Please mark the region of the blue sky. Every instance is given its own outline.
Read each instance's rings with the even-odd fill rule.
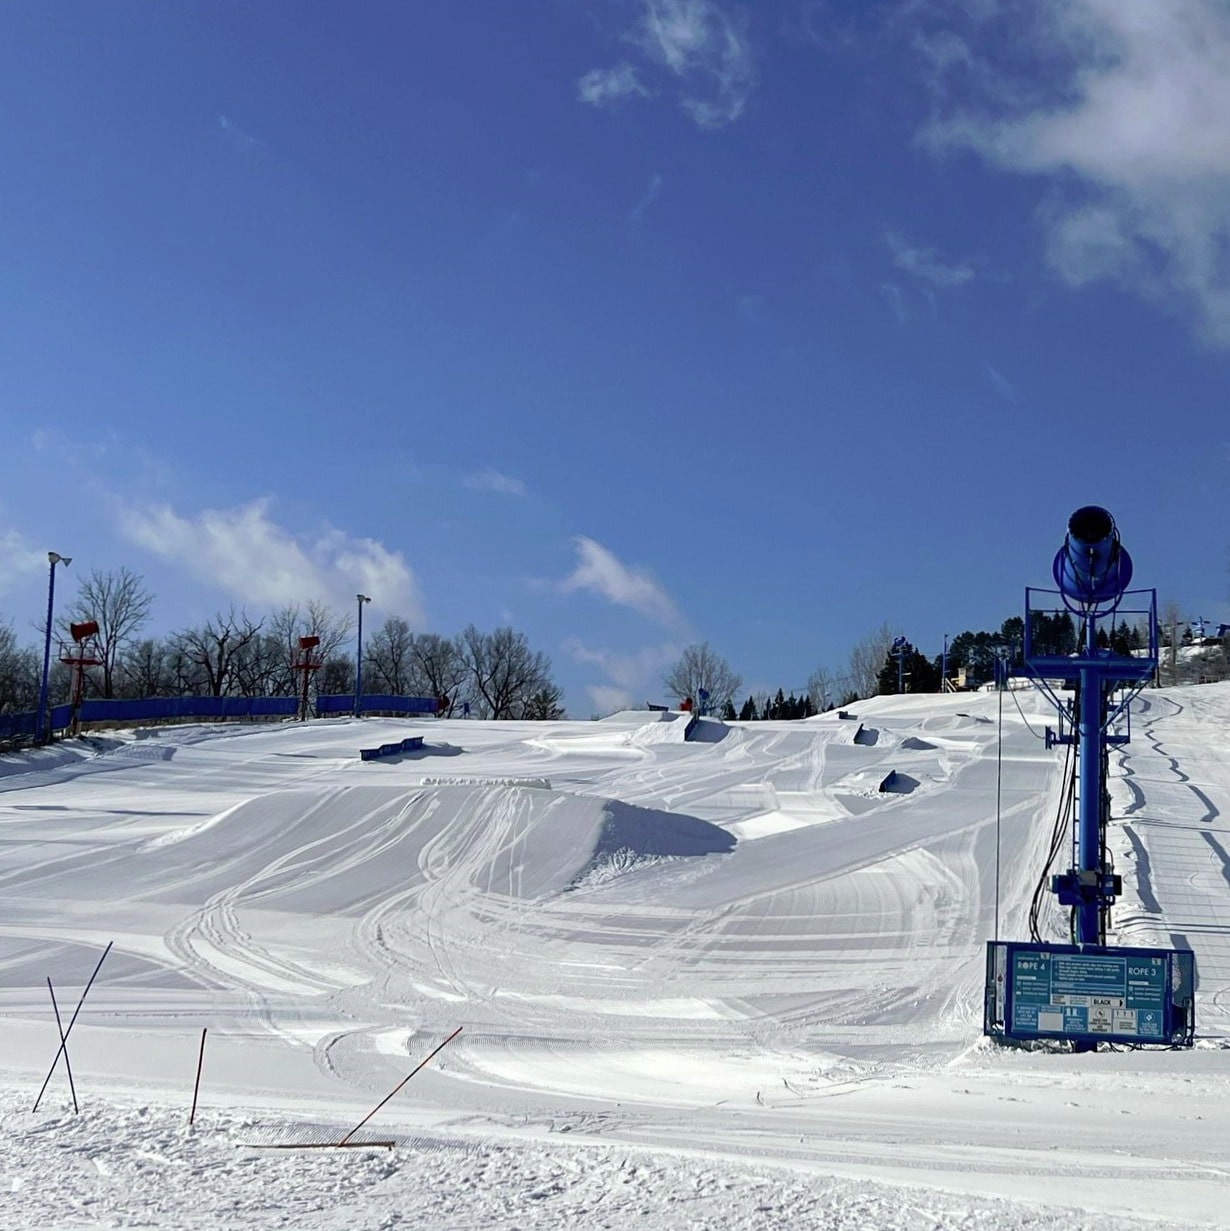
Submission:
[[[1193,616],[1227,620],[1230,453],[1230,11],[1215,0],[837,3],[704,0],[462,0],[446,5],[28,3],[0,6],[0,425],[0,616],[27,630],[44,602],[48,548],[86,568],[138,570],[158,595],[151,632],[168,632],[234,603],[257,615],[286,601],[374,596],[366,627],[395,612],[442,634],[511,622],[551,657],[574,717],[661,695],[660,675],[689,641],[708,640],[754,688],[801,687],[818,664],[840,674],[852,643],[886,620],[932,654],[946,631],[997,626],[1047,574],[1072,508],[1101,502],[1114,512],[1143,583]]]

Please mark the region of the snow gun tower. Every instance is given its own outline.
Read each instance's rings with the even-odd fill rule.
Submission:
[[[1095,1051],[1099,1042],[1191,1047],[1194,1036],[1195,955],[1189,950],[1106,947],[1110,908],[1123,889],[1107,849],[1109,748],[1130,741],[1130,702],[1157,671],[1158,637],[1155,590],[1129,590],[1133,566],[1109,512],[1095,505],[1075,511],[1051,571],[1058,590],[1026,589],[1023,656],[1014,674],[1027,676],[1056,707],[1059,727],[1046,729],[1046,746],[1067,748],[1068,782],[1051,849],[1052,860],[1060,849],[1075,789],[1076,821],[1070,869],[1051,878],[1050,890],[1070,912],[1070,943],[1046,943],[1037,932],[1037,906],[1046,883],[1044,871],[1031,920],[1031,942],[988,941],[983,1033],[1003,1039],[1058,1039],[1070,1041],[1077,1051]],[[1048,612],[1055,612],[1055,627],[1066,610],[1077,631],[1074,653],[1057,653],[1055,644],[1034,647]],[[1123,625],[1147,632],[1147,650],[1123,652]]]

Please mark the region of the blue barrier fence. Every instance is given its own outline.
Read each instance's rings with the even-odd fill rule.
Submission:
[[[436,698],[415,697],[381,694],[361,694],[359,712],[380,712],[402,714],[434,714],[439,707]],[[351,714],[355,712],[354,694],[318,696],[316,702],[317,713],[322,716],[329,714]]]
[[[162,721],[196,719],[253,719],[297,716],[300,699],[293,697],[178,697],[173,698],[111,699],[93,698],[82,701],[79,716],[81,723],[118,722],[135,724]],[[402,714],[431,714],[436,712],[439,703],[433,698],[411,697],[380,694],[362,694],[360,712],[378,712]],[[0,741],[36,738],[37,711],[0,715]],[[316,712],[319,716],[354,713],[354,696],[350,694],[317,697]],[[50,708],[50,726],[53,731],[66,730],[72,719],[72,705],[62,704]]]
[[[110,699],[93,698],[82,701],[79,717],[82,723],[113,722],[140,723],[182,719],[250,719],[274,717],[293,717],[299,712],[297,698],[183,697],[178,698]],[[37,712],[0,715],[0,741],[36,737]],[[50,707],[50,727],[53,732],[67,729],[72,720],[72,706],[66,703]]]
[[[34,739],[36,732],[38,715],[36,710],[12,714],[0,715],[0,741],[8,741],[18,739]],[[66,728],[71,720],[71,705],[61,704],[50,708],[51,728],[55,730]]]
[[[298,700],[293,697],[270,698],[218,697],[184,697],[180,698],[112,699],[87,699],[82,702],[80,716],[81,722],[141,722],[195,718],[230,718],[234,719],[294,716],[298,711]]]

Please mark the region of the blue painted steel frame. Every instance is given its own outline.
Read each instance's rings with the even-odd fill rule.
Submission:
[[[1074,721],[1078,760],[1079,799],[1076,866],[1065,876],[1057,876],[1052,884],[1062,903],[1075,908],[1075,938],[1081,944],[1098,944],[1104,940],[1103,913],[1118,895],[1118,880],[1103,867],[1103,765],[1107,747],[1127,741],[1108,732],[1109,725],[1118,714],[1126,712],[1130,699],[1155,673],[1157,666],[1156,591],[1125,591],[1111,608],[1078,612],[1082,619],[1080,652],[1072,656],[1033,655],[1032,612],[1034,594],[1050,595],[1069,607],[1061,591],[1026,588],[1023,673],[1032,678],[1055,703],[1062,717],[1066,708],[1051,684],[1056,680],[1077,686]],[[1148,618],[1148,657],[1130,657],[1097,647],[1098,628],[1105,620],[1135,614]],[[1132,685],[1130,693],[1111,710],[1109,697],[1115,686]],[[1147,605],[1122,607],[1124,600],[1147,596]],[[1050,742],[1073,742],[1062,737]]]

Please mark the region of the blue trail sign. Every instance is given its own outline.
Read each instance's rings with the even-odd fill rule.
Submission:
[[[988,942],[984,1031],[990,1035],[1017,1039],[1048,1038],[1090,1043],[1109,1042],[1191,1047],[1194,1036],[1194,954],[1190,951],[1013,942]]]

